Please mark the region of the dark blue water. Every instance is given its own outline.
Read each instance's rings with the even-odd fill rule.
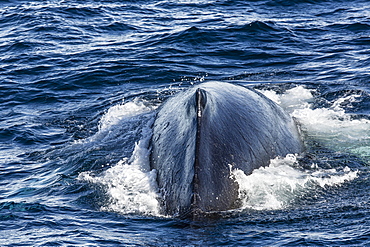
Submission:
[[[0,246],[7,246],[169,246],[209,246],[213,245],[294,246],[301,245],[338,246],[342,245],[359,246],[370,245],[370,13],[368,1],[330,1],[310,0],[288,1],[189,0],[169,1],[0,1]],[[243,208],[219,218],[203,222],[186,222],[158,213],[155,173],[145,170],[147,141],[150,136],[150,125],[158,105],[171,95],[194,84],[212,80],[224,81],[241,84],[258,89],[273,98],[289,111],[301,123],[308,153],[303,157],[281,158],[267,168],[242,179],[247,195]]]

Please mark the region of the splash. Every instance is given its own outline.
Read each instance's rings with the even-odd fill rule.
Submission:
[[[314,98],[313,94],[315,90],[306,89],[302,86],[298,86],[287,91],[283,94],[279,95],[273,91],[267,90],[261,92],[271,99],[279,104],[299,122],[306,136],[320,142],[328,148],[337,151],[350,153],[357,155],[370,162],[370,120],[363,118],[355,118],[350,114],[347,113],[343,107],[344,105],[349,106],[354,102],[359,101],[361,96],[357,94],[347,95],[337,99],[329,107],[313,108]]]
[[[124,101],[120,104],[111,107],[103,116],[100,121],[99,126],[99,131],[109,130],[113,126],[119,124],[122,120],[132,118],[141,114],[152,111],[157,107],[148,102],[139,98],[135,98],[134,100],[125,103]]]
[[[89,172],[81,173],[78,178],[78,179],[101,185],[109,196],[110,200],[107,204],[101,207],[101,211],[110,211],[125,214],[130,214],[159,215],[159,204],[158,199],[159,195],[156,183],[156,170],[150,170],[142,164],[148,163],[148,150],[141,140],[136,146],[133,155],[133,162],[131,162],[126,158],[122,159],[118,164],[110,168],[100,175],[96,176],[91,175]]]
[[[100,174],[94,176],[92,172],[81,172],[77,179],[101,186],[110,199],[108,203],[101,207],[101,211],[111,211],[123,214],[130,214],[159,215],[158,189],[156,183],[156,170],[150,170],[149,161],[150,150],[148,148],[151,135],[151,126],[154,120],[154,114],[152,111],[156,108],[139,99],[136,99],[131,102],[124,103],[111,107],[101,119],[98,132],[93,139],[104,139],[107,135],[112,136],[111,132],[122,131],[117,127],[133,118],[138,118],[142,117],[146,122],[140,131],[141,135],[141,139],[136,144],[133,152],[130,158],[126,157],[122,158],[117,164],[109,168]]]
[[[138,97],[133,100],[126,102],[122,101],[122,102],[109,108],[99,121],[98,130],[94,135],[85,139],[74,140],[74,144],[81,144],[89,146],[95,145],[96,146],[103,146],[107,143],[117,143],[117,146],[129,139],[137,135],[141,131],[138,127],[143,125],[144,122],[150,121],[154,116],[154,110],[159,106],[155,104]]]
[[[132,214],[130,213],[149,215],[159,215],[158,189],[156,183],[156,170],[149,170],[149,157],[150,151],[147,147],[150,139],[149,130],[147,130],[147,135],[135,145],[135,148],[130,159],[124,158],[115,165],[96,177],[89,172],[81,173],[78,178],[80,180],[86,181],[91,183],[101,185],[109,196],[110,200],[107,204],[101,207],[101,210],[106,211],[111,211],[123,214]]]
[[[242,202],[241,210],[245,209],[264,210],[271,210],[282,209],[291,206],[297,198],[307,195],[318,187],[325,188],[328,186],[339,186],[346,182],[354,179],[358,176],[357,171],[352,171],[347,167],[340,169],[313,169],[313,171],[305,171],[294,168],[299,166],[296,156],[290,154],[283,158],[277,158],[273,159],[268,167],[264,167],[254,170],[252,174],[248,176],[242,171],[237,169],[232,171],[231,176],[235,178],[239,185],[239,195]]]

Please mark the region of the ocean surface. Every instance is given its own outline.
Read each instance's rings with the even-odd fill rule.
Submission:
[[[368,1],[276,0],[239,1],[235,0],[210,0],[54,1],[32,1],[0,0],[0,246],[345,246],[370,246],[370,5]],[[243,202],[242,208],[225,213],[223,217],[196,222],[181,220],[161,213],[155,172],[149,169],[148,159],[151,128],[158,107],[168,98],[194,84],[213,80],[239,84],[256,89],[278,103],[298,121],[305,140],[306,155],[292,155],[272,160],[270,166],[256,170],[249,176],[235,171]]]

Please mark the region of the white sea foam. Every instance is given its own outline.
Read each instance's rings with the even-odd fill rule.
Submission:
[[[132,158],[134,162],[130,162],[127,158],[122,159],[119,163],[97,176],[93,176],[88,172],[81,173],[78,179],[102,185],[106,192],[110,198],[109,202],[100,209],[104,211],[111,211],[126,214],[134,213],[138,214],[155,215],[159,215],[159,210],[158,191],[156,183],[156,170],[149,170],[148,161],[148,150],[143,142],[140,141],[136,146]]]
[[[109,168],[101,174],[97,175],[93,175],[89,172],[84,172],[79,175],[78,179],[101,185],[102,185],[106,192],[110,196],[110,201],[100,209],[104,211],[112,211],[124,214],[136,213],[140,214],[159,215],[159,206],[156,179],[156,170],[150,170],[149,161],[150,150],[148,148],[151,135],[151,130],[152,120],[147,122],[141,131],[142,137],[140,141],[135,144],[134,150],[130,158],[125,157],[115,165]],[[131,118],[152,110],[154,107],[149,107],[140,101],[136,100],[124,104],[116,105],[109,109],[100,122],[100,131],[108,131],[125,118]]]
[[[233,170],[231,175],[235,178],[239,185],[239,194],[242,201],[242,209],[267,210],[265,209],[273,210],[285,208],[290,206],[294,202],[295,198],[310,194],[316,187],[337,186],[357,178],[357,171],[352,171],[347,167],[340,169],[315,169],[312,171],[305,171],[295,168],[298,162],[296,156],[292,155],[287,155],[286,157],[273,159],[268,167],[264,167],[254,170],[251,175],[246,176],[243,171],[237,169]]]
[[[98,146],[108,142],[118,142],[120,139],[125,138],[129,135],[135,135],[141,130],[137,130],[136,126],[138,125],[137,122],[148,121],[147,119],[150,119],[154,117],[154,111],[158,106],[149,102],[139,97],[131,101],[126,102],[122,101],[122,102],[109,108],[99,121],[98,127],[98,131],[92,136],[86,139],[76,140],[74,144],[83,144],[89,146],[93,145]]]
[[[126,102],[127,103],[123,102],[108,109],[108,110],[103,116],[100,121],[99,126],[99,130],[101,131],[106,130],[117,124],[124,119],[131,118],[141,114],[149,112],[156,108],[156,107],[142,99],[138,98],[136,98],[132,101]]]
[[[346,152],[361,156],[363,159],[370,161],[370,121],[366,119],[355,119],[350,113],[349,115],[341,105],[348,105],[357,101],[360,95],[354,94],[344,96],[331,103],[331,107],[313,108],[314,97],[313,94],[314,90],[304,88],[303,86],[298,86],[287,91],[283,94],[279,95],[270,90],[262,91],[267,97],[278,103],[297,120],[300,124],[307,137],[315,139],[334,151]]]

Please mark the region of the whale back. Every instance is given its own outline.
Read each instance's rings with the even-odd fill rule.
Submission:
[[[278,156],[284,156],[289,153],[300,153],[302,149],[302,142],[295,122],[283,109],[272,101],[256,91],[240,86],[227,83],[213,82],[208,82],[189,89],[169,99],[159,110],[153,128],[151,164],[152,168],[157,170],[157,180],[163,196],[163,207],[166,213],[173,215],[192,215],[232,209],[238,207],[238,184],[231,176],[231,170],[240,169],[247,175],[257,168],[269,165],[270,160]]]

